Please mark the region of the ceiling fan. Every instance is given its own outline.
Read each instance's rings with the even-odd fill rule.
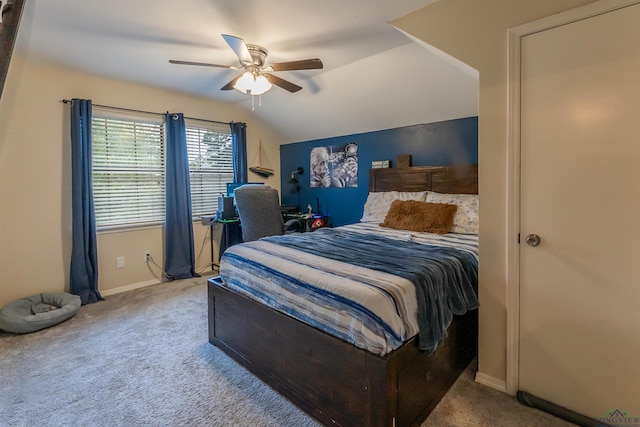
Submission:
[[[237,76],[221,88],[221,90],[230,90],[235,89],[251,95],[260,95],[269,90],[274,84],[292,93],[299,91],[302,87],[274,75],[273,72],[315,69],[323,69],[323,62],[318,58],[268,64],[264,62],[269,52],[264,47],[253,44],[246,44],[242,38],[230,35],[222,34],[224,39],[238,57],[240,65],[234,66],[175,60],[168,60],[173,64],[204,66],[240,70],[244,69],[244,73]]]

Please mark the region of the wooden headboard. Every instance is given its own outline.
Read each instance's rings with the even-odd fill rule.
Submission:
[[[474,165],[446,166],[422,166],[399,168],[385,168],[369,169],[369,192],[396,191],[432,191],[440,193],[478,194],[478,164]]]

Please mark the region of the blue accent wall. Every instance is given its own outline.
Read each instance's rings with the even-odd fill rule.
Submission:
[[[305,211],[308,204],[312,206],[314,213],[318,213],[318,201],[320,205],[320,213],[330,216],[335,226],[354,223],[360,220],[368,193],[368,173],[372,161],[381,160],[391,160],[391,167],[396,167],[396,156],[406,154],[412,155],[412,166],[430,166],[478,163],[478,122],[477,117],[466,118],[351,135],[280,145],[281,165],[281,202],[286,205],[300,206],[301,210]],[[320,146],[344,145],[350,143],[358,143],[358,188],[310,188],[310,153],[312,148]],[[299,199],[295,184],[288,184],[292,172],[300,166],[304,168],[304,172],[301,176],[295,175],[299,182]]]

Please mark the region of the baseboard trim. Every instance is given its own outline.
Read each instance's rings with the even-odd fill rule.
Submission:
[[[100,294],[104,297],[117,294],[124,292],[141,288],[161,283],[164,281],[157,279],[147,280],[149,281],[140,282],[120,287],[102,291],[100,289]],[[204,275],[208,275],[217,273],[216,270],[211,269],[198,273]]]
[[[500,380],[483,373],[477,372],[475,376],[475,381],[479,383],[499,391],[507,393],[506,383],[504,380]]]
[[[144,287],[161,283],[163,281],[156,279],[136,283],[120,287],[102,291],[99,292],[103,296],[108,296],[136,289],[142,288]]]

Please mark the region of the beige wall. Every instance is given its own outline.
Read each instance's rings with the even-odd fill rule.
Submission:
[[[69,107],[60,100],[76,97],[92,99],[94,103],[157,112],[184,112],[184,116],[221,121],[247,122],[248,156],[250,160],[257,159],[258,141],[262,138],[263,164],[276,170],[276,174],[268,180],[259,179],[279,189],[279,137],[255,119],[251,113],[227,104],[142,86],[129,84],[30,63],[14,55],[0,103],[0,272],[0,306],[13,299],[43,292],[68,291],[70,255],[71,249]],[[155,282],[160,273],[155,267],[151,272],[144,262],[143,252],[150,249],[158,265],[163,265],[162,227],[121,232],[98,234],[99,272],[99,289],[107,294],[112,292]],[[205,243],[204,249],[196,267],[206,267],[210,260],[210,241],[205,239],[208,228],[194,222],[195,255]],[[125,256],[125,268],[117,269],[115,257]],[[214,236],[216,253],[220,236],[218,231]]]
[[[480,79],[479,115],[479,192],[481,200],[480,213],[480,313],[479,372],[496,385],[504,382],[506,378],[506,303],[507,271],[506,267],[507,169],[507,29],[553,14],[592,2],[592,0],[442,0],[391,23],[401,29],[447,53],[478,70]]]

